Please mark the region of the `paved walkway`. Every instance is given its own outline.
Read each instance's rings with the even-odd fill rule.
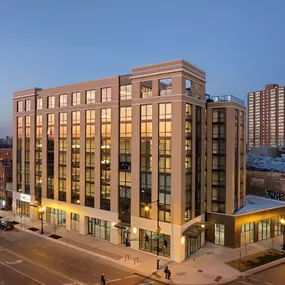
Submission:
[[[162,269],[158,271],[156,269],[156,256],[140,251],[134,250],[130,248],[126,248],[124,244],[116,245],[106,241],[95,238],[89,235],[82,235],[76,232],[70,231],[62,227],[56,227],[50,224],[44,223],[44,236],[47,237],[52,234],[56,234],[62,237],[60,240],[49,239],[88,253],[97,256],[133,269],[140,274],[153,278],[162,282],[181,284],[212,284],[223,283],[239,277],[241,273],[225,264],[228,261],[239,258],[240,254],[243,256],[269,248],[273,247],[277,249],[281,249],[282,240],[281,236],[274,238],[273,245],[271,240],[267,240],[257,243],[248,245],[247,248],[231,249],[209,243],[195,253],[187,260],[181,263],[175,263],[163,258],[159,258]],[[39,231],[35,233],[27,229],[32,226],[40,229],[40,221],[27,218],[21,220],[19,216],[14,216],[13,213],[1,211],[0,216],[4,216],[7,219],[15,220],[19,222],[18,228],[39,235]],[[171,271],[171,281],[167,281],[164,276],[163,269],[164,265],[168,265]],[[126,255],[129,255],[129,260],[125,259]],[[136,258],[139,261],[134,265]]]

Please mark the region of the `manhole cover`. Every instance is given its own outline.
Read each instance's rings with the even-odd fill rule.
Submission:
[[[203,272],[203,270],[198,270],[198,272]]]

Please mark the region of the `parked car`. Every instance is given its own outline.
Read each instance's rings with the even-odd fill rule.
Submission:
[[[14,224],[9,221],[0,221],[0,228],[6,230],[4,231],[9,230],[13,230],[14,228]]]

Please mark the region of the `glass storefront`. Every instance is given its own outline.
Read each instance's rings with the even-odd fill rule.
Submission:
[[[24,216],[30,216],[30,203],[22,201],[17,199],[16,202],[16,210],[17,214]]]
[[[199,249],[201,248],[201,236],[200,236],[196,238],[188,236],[187,236],[185,240],[185,258],[187,258]]]
[[[140,228],[139,233],[139,248],[140,250],[149,252],[154,254],[158,254],[156,249],[157,245],[157,239],[156,241],[157,234],[156,232],[148,231]],[[163,250],[159,252],[159,255],[167,257],[170,257],[170,246],[171,248],[170,239],[170,235],[160,234],[159,237],[160,242],[159,247]],[[167,243],[167,247],[165,249],[164,244],[163,244],[166,239]],[[149,238],[149,241],[144,240],[147,234]]]
[[[108,221],[98,219],[89,217],[87,217],[88,219],[88,234],[92,235],[95,237],[106,240],[110,241],[110,237],[111,223]]]
[[[80,216],[79,214],[71,213],[71,224],[70,229],[73,231],[79,232],[80,228]]]
[[[241,230],[241,246],[243,246],[247,244],[253,243],[254,241],[254,222],[251,223],[243,224],[242,223]]]
[[[46,210],[46,222],[55,225],[62,226],[66,226],[66,212],[61,210],[56,209],[47,207]]]
[[[275,217],[274,222],[274,236],[277,236],[282,234],[282,230],[281,219],[284,219],[284,216],[279,216],[281,217]]]

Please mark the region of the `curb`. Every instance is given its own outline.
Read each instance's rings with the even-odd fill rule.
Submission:
[[[249,270],[243,273],[242,276],[245,277],[249,275],[251,275],[261,271],[264,271],[265,270],[273,267],[283,263],[285,262],[285,257],[274,261],[260,266]]]
[[[39,237],[62,245],[87,254],[112,262],[125,267],[134,271],[134,274],[145,278],[151,280],[155,281],[159,283],[167,285],[172,284],[181,285],[185,285],[187,284],[183,284],[172,282],[174,281],[166,282],[160,280],[160,279],[147,275],[146,273],[139,270],[135,268],[130,267],[116,260],[100,254],[93,252],[65,242],[51,238],[48,237],[50,236],[42,235],[36,232],[30,231],[27,229],[19,228],[18,225],[15,225],[15,229],[29,233],[35,235]],[[194,285],[196,284],[192,284],[190,285]],[[203,285],[207,285],[209,284],[205,284]]]

